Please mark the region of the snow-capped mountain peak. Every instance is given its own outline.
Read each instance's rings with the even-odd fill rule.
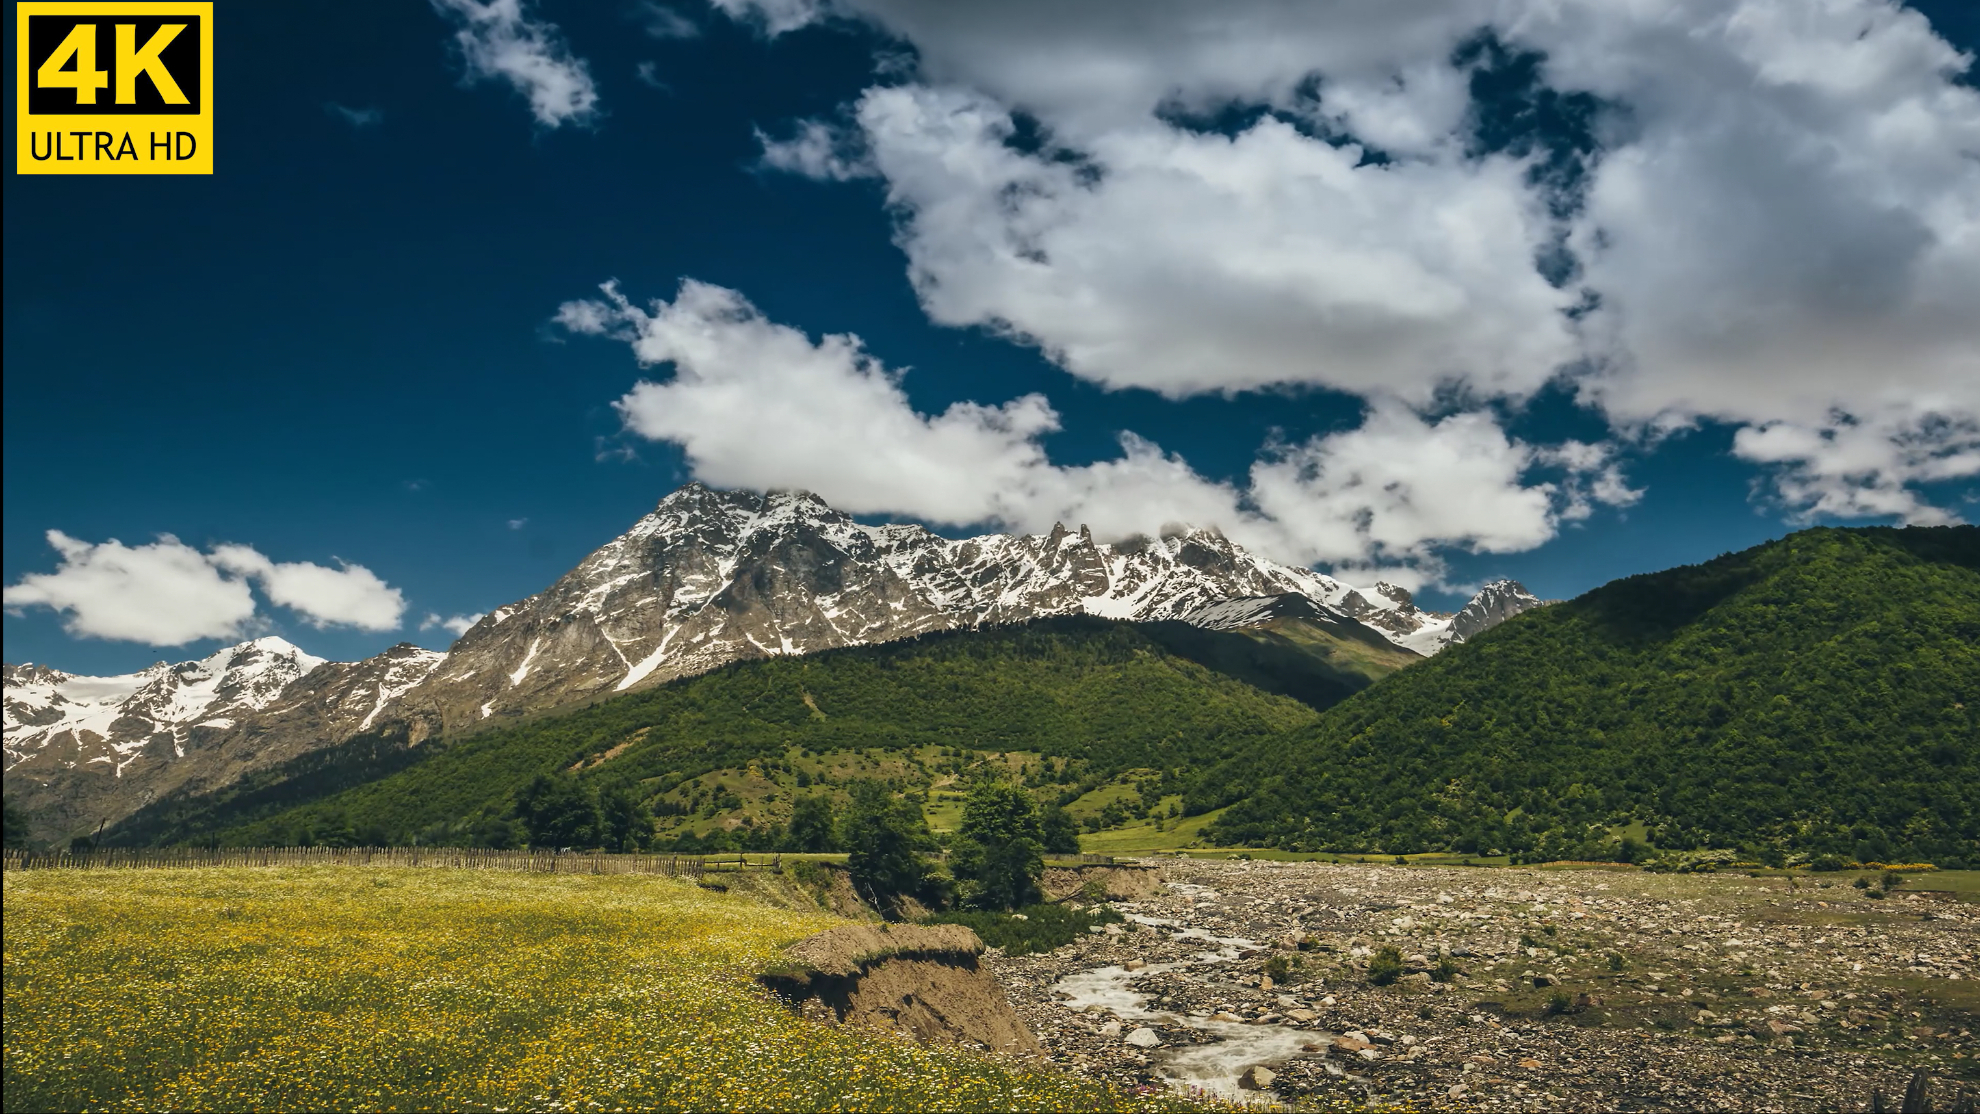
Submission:
[[[163,732],[182,746],[186,730],[197,727],[224,729],[233,726],[234,717],[266,708],[293,681],[324,664],[324,659],[308,654],[282,638],[269,636],[226,647],[204,658],[177,663],[160,662],[135,673],[112,676],[80,676],[32,665],[5,667],[5,749],[7,769],[65,735],[81,750],[80,762],[105,763],[120,773],[130,757]]]

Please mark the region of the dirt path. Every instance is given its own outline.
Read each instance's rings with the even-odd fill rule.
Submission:
[[[1258,1026],[1257,1098],[1388,1096],[1490,1109],[1715,1110],[1866,1110],[1872,1086],[1899,1093],[1913,1069],[1926,1068],[1947,1100],[1957,1081],[1980,1091],[1980,1048],[1971,1035],[1980,1002],[1980,906],[1902,893],[1876,901],[1849,887],[1850,874],[1788,892],[1782,879],[1596,871],[1406,868],[1196,860],[1166,865],[1160,894],[1116,907],[1140,920],[1046,956],[988,958],[1053,1059],[1125,1085],[1166,1086],[1185,1079],[1222,1091],[1250,1066],[1235,1026]],[[1394,985],[1370,985],[1368,959],[1386,945],[1399,949],[1405,966]],[[1432,978],[1443,955],[1449,982]]]

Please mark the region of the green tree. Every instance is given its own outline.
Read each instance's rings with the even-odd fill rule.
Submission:
[[[552,848],[582,848],[596,846],[601,825],[596,800],[575,781],[561,776],[539,775],[526,786],[518,798],[516,810],[528,833],[530,846]]]
[[[1004,781],[985,781],[974,786],[965,802],[963,820],[954,849],[952,871],[959,883],[961,903],[979,909],[1013,909],[1035,903],[1039,898],[1038,881],[1043,869],[1044,835],[1036,802],[1028,791]]]
[[[839,850],[840,845],[830,798],[822,794],[800,798],[795,802],[788,828],[787,844],[794,851],[815,853]]]
[[[1078,854],[1081,849],[1079,841],[1079,829],[1077,821],[1056,802],[1045,807],[1041,814],[1041,838],[1046,852],[1056,854]]]
[[[598,813],[604,838],[603,842],[607,850],[622,853],[639,851],[650,845],[653,835],[653,816],[649,808],[624,788],[616,788],[600,793]]]
[[[884,783],[863,779],[851,785],[851,803],[845,817],[843,832],[846,844],[852,848],[847,867],[852,882],[866,897],[885,907],[897,907],[901,898],[910,897],[929,902],[940,900],[931,867],[922,854],[935,845],[920,808],[894,796]]]
[[[29,843],[28,827],[17,804],[9,800],[0,800],[0,827],[4,827],[4,846],[9,849],[24,848]]]

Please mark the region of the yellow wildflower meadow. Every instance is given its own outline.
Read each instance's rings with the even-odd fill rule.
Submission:
[[[1134,1096],[1056,1071],[1013,1066],[959,1049],[925,1046],[867,1030],[812,1025],[755,992],[748,978],[783,944],[838,922],[826,913],[790,913],[664,877],[525,874],[465,870],[317,867],[9,872],[4,876],[4,1108],[11,1110],[1108,1110],[1193,1108],[1175,1095]]]

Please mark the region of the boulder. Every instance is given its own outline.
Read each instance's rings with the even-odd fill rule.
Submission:
[[[1269,1090],[1277,1074],[1265,1066],[1253,1066],[1245,1069],[1238,1079],[1238,1086],[1243,1089],[1257,1091]]]
[[[1161,1038],[1152,1028],[1142,1027],[1132,1031],[1123,1039],[1128,1044],[1142,1048],[1152,1048],[1161,1044]]]

